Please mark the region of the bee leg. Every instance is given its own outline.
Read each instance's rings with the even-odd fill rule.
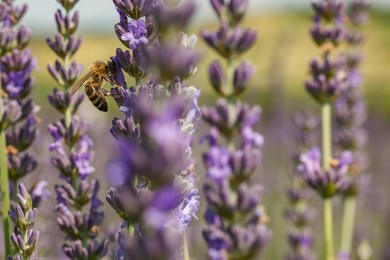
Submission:
[[[106,96],[111,96],[111,92],[101,87],[100,88],[100,89],[104,95],[104,96],[108,97]]]

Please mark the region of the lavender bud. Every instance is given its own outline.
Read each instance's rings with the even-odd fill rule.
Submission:
[[[233,83],[234,91],[234,96],[238,96],[244,92],[248,84],[248,83],[252,76],[254,72],[254,67],[247,62],[248,61],[243,61],[239,66],[235,68],[234,73]]]
[[[111,58],[119,65],[120,69],[121,68],[128,74],[132,77],[140,79],[144,78],[147,74],[148,66],[144,57],[144,51],[142,50],[135,50],[133,51],[133,55],[132,57],[129,51],[127,51],[123,52],[119,47],[116,51],[116,56]]]
[[[230,23],[231,26],[235,26],[239,24],[243,19],[245,15],[248,8],[249,1],[247,0],[231,0],[227,5],[229,13]]]
[[[113,2],[118,9],[128,16],[134,19],[138,19],[141,18],[137,16],[135,11],[136,11],[134,6],[132,2],[133,1],[127,0],[113,0]]]
[[[17,32],[16,38],[17,44],[18,49],[22,49],[26,48],[29,42],[30,42],[31,36],[31,31],[22,25]]]
[[[28,154],[18,155],[8,154],[8,164],[9,178],[16,181],[29,173],[35,170],[37,166],[37,162],[32,156]]]
[[[226,95],[225,91],[226,85],[226,77],[222,68],[221,63],[217,60],[216,60],[209,65],[208,73],[209,75],[209,79],[214,90],[221,95],[224,96]]]
[[[28,5],[26,4],[24,4],[20,6],[12,6],[11,9],[12,15],[14,19],[14,25],[16,25],[22,19],[26,12],[28,8]]]
[[[0,123],[0,131],[7,129],[10,125],[14,124],[19,121],[22,117],[22,109],[18,102],[15,100],[4,100],[4,104],[5,110],[2,116]]]
[[[224,0],[210,0],[211,5],[213,8],[218,17],[221,19],[224,11],[225,11],[226,6],[225,5]]]

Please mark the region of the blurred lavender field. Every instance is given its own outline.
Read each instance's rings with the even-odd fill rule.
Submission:
[[[286,230],[288,226],[282,214],[287,207],[286,190],[289,184],[289,174],[293,168],[292,155],[295,149],[293,117],[296,112],[310,109],[319,112],[318,108],[305,93],[304,82],[308,76],[308,65],[310,58],[316,55],[316,50],[309,37],[310,19],[310,12],[287,12],[283,11],[249,16],[245,25],[259,32],[259,37],[253,49],[246,54],[257,68],[249,90],[242,98],[262,107],[261,121],[257,128],[266,140],[263,152],[263,164],[256,178],[263,184],[265,193],[263,202],[270,218],[270,227],[273,231],[273,236],[265,252],[264,259],[283,259],[287,252]],[[365,60],[362,67],[364,82],[363,90],[368,104],[369,116],[365,126],[369,134],[369,141],[367,147],[370,163],[368,171],[371,175],[371,186],[364,195],[359,198],[356,225],[356,241],[368,240],[374,250],[373,259],[390,259],[390,219],[389,186],[390,182],[390,140],[388,132],[390,128],[390,12],[372,10],[370,23],[363,29],[367,37],[363,50]],[[54,85],[48,74],[45,66],[55,58],[44,42],[46,37],[42,31],[33,36],[31,45],[32,55],[36,57],[40,70],[34,73],[37,82],[33,96],[36,102],[41,107],[39,114],[41,118],[40,133],[34,148],[36,156],[48,160],[41,160],[38,169],[23,182],[36,182],[42,179],[49,180],[52,197],[41,207],[36,226],[41,232],[41,237],[37,248],[44,259],[57,259],[62,253],[59,245],[62,235],[57,228],[56,215],[53,211],[55,200],[53,186],[59,175],[50,163],[50,154],[47,148],[51,141],[45,126],[56,119],[48,105],[47,97]],[[115,154],[114,139],[109,133],[112,118],[117,110],[112,101],[108,114],[99,112],[88,102],[84,102],[79,111],[80,115],[93,121],[93,130],[89,133],[95,144],[95,153],[94,164],[97,178],[101,181],[100,197],[104,198],[109,187],[106,175],[106,164]],[[75,58],[84,65],[84,70],[96,60],[107,60],[119,45],[114,32],[83,34],[83,44]],[[210,91],[206,68],[208,63],[216,56],[204,47],[203,41],[198,41],[198,48],[203,56],[197,74],[191,79],[190,83],[201,89],[200,105],[214,103],[216,96]],[[202,203],[198,221],[194,222],[190,236],[191,252],[194,259],[203,259],[207,247],[201,237],[201,229],[205,226],[202,217],[204,207]],[[200,157],[207,147],[200,144],[195,144],[195,155],[197,159],[198,183],[202,185],[205,173]],[[104,209],[107,215],[104,226],[115,228],[122,222],[105,202]],[[215,24],[211,21],[207,24],[195,24],[190,31],[198,36],[200,28],[216,28]],[[206,132],[206,127],[199,121],[200,126],[193,140],[199,140]],[[336,201],[335,209],[336,219],[341,215],[341,203]],[[322,223],[320,215],[314,226],[315,230],[321,232]],[[315,248],[321,253],[322,244],[321,237],[315,241]],[[80,10],[81,24],[83,23],[83,10]],[[313,205],[321,203],[313,199]],[[339,237],[336,230],[335,234],[336,242]],[[336,228],[341,223],[335,222]]]

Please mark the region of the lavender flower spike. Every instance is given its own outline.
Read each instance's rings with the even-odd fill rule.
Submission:
[[[200,110],[196,102],[201,92],[194,87],[188,85],[183,81],[196,72],[198,55],[193,50],[197,38],[193,36],[189,37],[179,31],[187,24],[194,9],[194,5],[188,2],[144,1],[113,1],[119,13],[119,23],[114,27],[118,38],[129,50],[117,49],[116,56],[111,58],[117,66],[136,80],[133,87],[127,87],[126,82],[119,87],[111,88],[111,94],[125,118],[114,118],[110,132],[121,144],[122,156],[111,162],[108,167],[108,177],[112,186],[107,195],[106,200],[124,221],[122,227],[127,229],[128,236],[119,236],[117,258],[122,259],[132,258],[137,259],[164,259],[177,258],[189,253],[184,251],[185,233],[192,219],[196,219],[199,205],[199,192],[195,184],[195,168],[191,156],[191,136],[195,130],[195,121],[200,118]]]
[[[260,185],[253,185],[251,180],[257,168],[261,162],[261,148],[264,141],[263,136],[253,130],[254,125],[258,122],[261,109],[236,100],[247,88],[250,79],[254,71],[248,62],[243,62],[235,68],[232,66],[233,60],[248,50],[255,43],[257,33],[249,29],[243,29],[238,26],[247,10],[248,1],[219,1],[209,0],[220,20],[220,28],[218,32],[202,33],[204,40],[212,48],[225,60],[228,72],[224,72],[220,61],[214,61],[209,68],[209,76],[212,86],[223,99],[218,100],[217,105],[202,109],[203,118],[210,126],[210,133],[204,139],[209,143],[209,150],[203,154],[203,160],[206,170],[206,179],[203,189],[207,204],[207,208],[204,217],[208,226],[203,231],[203,236],[208,246],[207,257],[214,260],[223,259],[257,259],[273,233],[267,228],[267,217],[261,202],[262,189]]]
[[[56,154],[50,159],[54,167],[58,169],[63,183],[55,185],[57,204],[55,209],[58,214],[57,223],[59,227],[66,235],[65,240],[62,246],[62,250],[70,259],[102,259],[108,251],[108,240],[98,241],[98,234],[104,218],[104,214],[101,210],[102,203],[97,196],[100,186],[98,181],[90,178],[96,169],[91,165],[94,155],[92,140],[88,137],[87,132],[91,126],[91,122],[86,121],[75,115],[83,99],[83,96],[72,99],[69,89],[75,83],[81,72],[81,67],[76,61],[71,59],[81,45],[81,38],[75,36],[79,17],[77,11],[73,13],[73,8],[77,1],[69,0],[64,0],[59,3],[65,8],[65,12],[58,10],[55,15],[56,22],[58,31],[53,40],[46,40],[50,48],[59,58],[53,66],[48,66],[49,73],[60,86],[54,89],[52,93],[48,98],[50,103],[62,116],[59,121],[49,124],[48,130],[53,140],[48,149]],[[110,62],[109,69],[113,69],[115,65]],[[115,80],[121,80],[117,76]]]
[[[18,200],[18,204],[14,205],[8,213],[12,221],[15,225],[14,231],[11,235],[11,240],[17,253],[14,257],[10,256],[8,258],[9,260],[24,259],[30,257],[30,259],[38,259],[37,252],[35,248],[39,238],[39,231],[33,228],[37,217],[38,210],[32,207],[33,203],[32,199],[30,195],[27,191],[24,185],[22,183],[18,185],[19,194],[18,192],[17,196]]]
[[[21,21],[27,10],[27,4],[18,5],[13,1],[1,1],[0,6],[0,78],[1,82],[0,93],[0,168],[2,199],[2,217],[5,254],[11,254],[10,227],[10,221],[7,214],[10,208],[10,201],[16,199],[16,188],[21,178],[35,170],[37,163],[34,157],[30,154],[29,149],[32,145],[37,134],[37,113],[39,109],[34,103],[30,97],[31,92],[35,83],[31,73],[36,67],[35,59],[31,55],[30,51],[27,47],[31,37],[31,32],[23,25],[17,25]]]

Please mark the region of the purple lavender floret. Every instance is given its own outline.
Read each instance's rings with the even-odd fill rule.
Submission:
[[[146,26],[144,21],[140,20],[132,20],[128,25],[128,32],[121,35],[121,40],[128,42],[129,46],[129,48],[133,50],[141,48],[140,47],[140,46],[148,44],[148,40],[146,37]]]

